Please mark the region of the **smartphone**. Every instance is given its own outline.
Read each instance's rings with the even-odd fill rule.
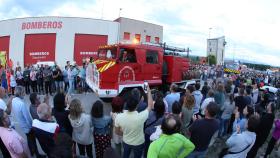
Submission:
[[[148,82],[146,81],[144,81],[144,92],[147,93],[148,86]]]

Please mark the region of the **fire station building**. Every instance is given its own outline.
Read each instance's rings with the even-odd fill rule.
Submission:
[[[65,65],[66,61],[74,61],[79,65],[81,65],[83,60],[88,57],[97,57],[97,50],[100,45],[113,44],[121,42],[145,42],[158,43],[162,42],[163,34],[163,27],[158,25],[136,20],[124,18],[119,18],[114,21],[110,21],[97,19],[69,17],[32,17],[30,18],[24,18],[12,19],[0,21],[0,53],[6,54],[7,59],[11,59],[16,67],[16,65],[24,66],[34,64],[40,61],[56,61],[58,65],[62,66]]]

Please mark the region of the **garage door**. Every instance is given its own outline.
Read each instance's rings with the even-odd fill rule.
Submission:
[[[0,37],[0,59],[1,65],[5,65],[5,58],[8,59],[9,59],[9,48],[10,36],[2,36],[4,37]]]
[[[85,59],[89,57],[93,57],[96,58],[97,56],[97,50],[100,45],[105,45],[107,44],[108,36],[106,35],[101,35],[83,34],[75,34],[75,38],[74,55],[74,59],[78,65],[82,65],[83,58],[84,59]]]
[[[24,65],[29,65],[34,64],[40,61],[55,61],[55,54],[56,38],[56,34],[27,34],[26,36],[25,34],[24,53]]]

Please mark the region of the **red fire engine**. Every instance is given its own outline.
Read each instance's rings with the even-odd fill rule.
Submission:
[[[163,87],[163,85],[170,85],[171,83],[175,83],[183,85],[187,82],[184,77],[189,68],[189,62],[188,58],[181,56],[182,52],[186,52],[186,50],[167,46],[164,44],[119,44],[115,45],[100,46],[98,53],[98,59],[88,65],[86,72],[87,76],[86,81],[90,88],[94,91],[102,98],[111,98],[124,93],[131,89],[136,87],[143,90],[144,85],[144,81],[147,81],[151,87]]]

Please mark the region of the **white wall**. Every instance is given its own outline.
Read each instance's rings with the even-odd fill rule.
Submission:
[[[224,64],[225,52],[225,45],[224,47],[225,37],[223,36],[221,37],[212,39],[208,39],[207,42],[207,55],[212,55],[216,56],[217,64],[220,65]],[[211,46],[210,44],[211,42]],[[211,52],[210,50],[211,48]]]
[[[18,61],[20,64],[20,66],[23,66],[24,60],[24,40],[25,34],[55,33],[56,33],[56,47],[55,54],[56,52],[55,58],[58,65],[64,66],[67,60],[73,61],[74,51],[74,42],[75,34],[87,34],[108,35],[108,44],[113,44],[117,42],[118,31],[119,23],[110,21],[92,19],[82,18],[55,17],[37,17],[39,18],[33,17],[35,18],[25,18],[15,19],[0,21],[0,36],[10,36],[10,40],[9,55],[15,65]],[[22,22],[36,22],[38,21],[62,21],[63,25],[61,29],[42,29],[22,30]]]
[[[132,19],[125,18],[121,18],[117,20],[120,22],[120,39],[121,41],[125,40],[123,38],[124,32],[129,32],[130,34],[130,39],[132,42],[135,37],[135,34],[141,34],[141,41],[139,42],[146,42],[146,35],[151,36],[151,42],[154,43],[155,43],[155,37],[159,37],[160,41],[159,40],[160,44],[163,40],[163,27],[159,25],[154,24],[141,21]]]

